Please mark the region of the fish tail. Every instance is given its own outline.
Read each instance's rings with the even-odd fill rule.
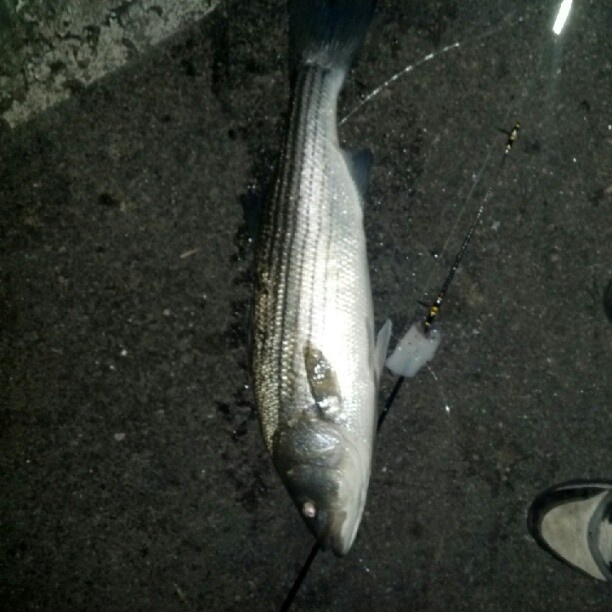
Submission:
[[[315,66],[330,70],[338,70],[343,80],[355,56],[362,44],[373,15],[376,0],[289,0],[289,26],[292,80],[299,69],[305,66]]]

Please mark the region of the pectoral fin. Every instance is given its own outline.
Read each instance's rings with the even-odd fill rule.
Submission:
[[[307,341],[304,351],[305,368],[307,377],[313,398],[317,406],[325,416],[332,416],[340,408],[341,398],[341,392],[336,374],[333,369],[330,363],[325,357],[322,352],[311,343]]]
[[[387,320],[378,333],[376,341],[374,365],[376,374],[376,380],[378,380],[384,368],[387,353],[392,331],[392,324],[390,319]]]

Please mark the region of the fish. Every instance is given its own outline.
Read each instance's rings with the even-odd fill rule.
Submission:
[[[287,124],[272,194],[263,209],[255,255],[255,292],[253,312],[251,361],[255,402],[265,445],[275,468],[310,531],[322,547],[341,557],[349,552],[361,522],[369,484],[378,410],[378,388],[392,328],[388,320],[375,338],[373,308],[363,220],[364,195],[369,182],[373,158],[369,149],[347,150],[338,144],[337,99],[352,61],[362,45],[374,11],[374,0],[290,0],[288,4],[291,91]]]

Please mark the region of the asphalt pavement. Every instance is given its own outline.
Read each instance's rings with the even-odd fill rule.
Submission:
[[[253,249],[246,220],[266,197],[282,138],[288,94],[286,12],[281,1],[227,2],[204,19],[33,120],[0,133],[0,608],[7,610],[275,610],[279,606],[313,543],[265,453],[254,410],[248,363],[248,331]],[[339,133],[346,146],[372,148],[376,161],[365,213],[377,323],[392,318],[396,337],[435,295],[480,204],[486,204],[482,219],[438,317],[443,340],[431,368],[403,386],[379,437],[366,512],[354,549],[343,559],[320,554],[296,599],[295,610],[609,610],[611,588],[570,570],[539,549],[526,531],[526,509],[539,490],[570,478],[612,478],[612,327],[601,302],[612,272],[612,71],[609,36],[610,9],[605,2],[578,2],[561,37],[550,32],[557,2],[409,2],[382,0],[368,39],[340,100],[341,117],[395,73],[405,73],[352,114]],[[504,156],[505,134],[520,119],[522,129],[509,155]],[[388,394],[395,380],[385,373],[380,396]]]

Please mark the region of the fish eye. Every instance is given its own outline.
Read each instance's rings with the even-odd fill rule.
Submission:
[[[302,506],[302,513],[304,517],[309,518],[315,518],[317,511],[315,504],[311,501],[306,501]]]

